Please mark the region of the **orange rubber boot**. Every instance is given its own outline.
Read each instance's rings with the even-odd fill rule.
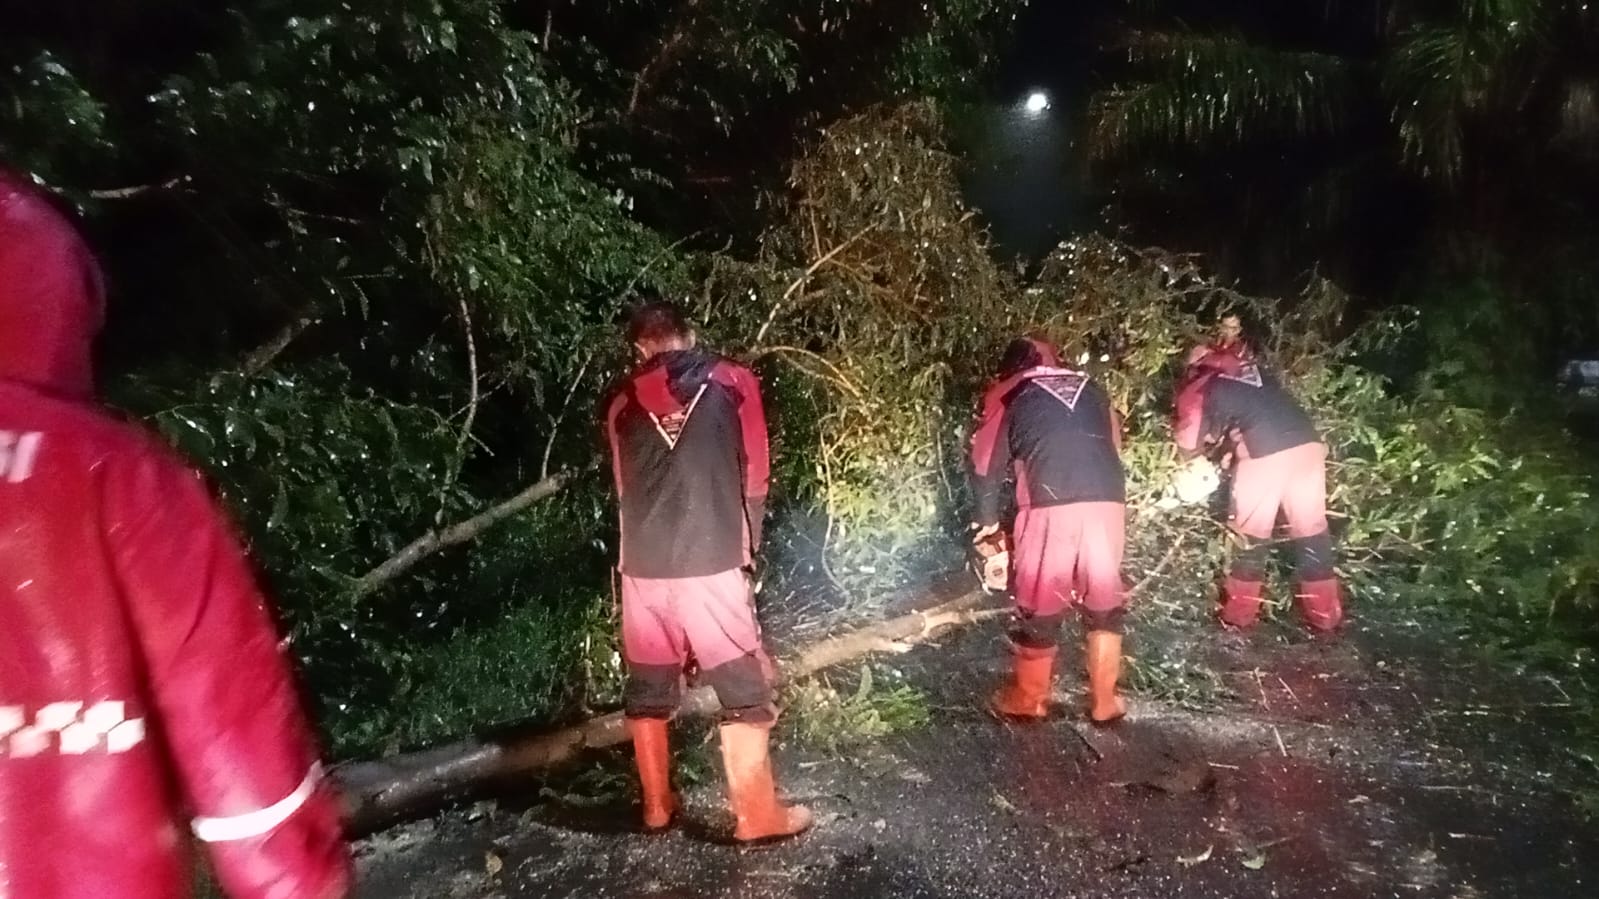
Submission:
[[[1220,595],[1219,617],[1225,626],[1240,630],[1246,630],[1254,626],[1259,617],[1264,583],[1258,580],[1251,580],[1230,576],[1226,580]]]
[[[670,752],[667,720],[651,718],[628,718],[626,724],[633,741],[636,766],[641,787],[643,825],[646,832],[659,832],[669,828],[679,805],[670,785]]]
[[[772,842],[799,834],[811,826],[813,819],[811,812],[801,805],[786,806],[779,801],[772,769],[769,748],[770,726],[761,724],[729,723],[720,727],[721,744],[731,809],[735,820],[734,838],[738,843],[751,844]]]
[[[997,714],[1005,717],[1024,719],[1043,719],[1047,714],[1052,692],[1053,671],[1056,655],[1056,648],[1032,648],[1017,646],[1013,648],[1013,672],[1011,680],[996,692],[990,700],[990,708]]]
[[[1117,691],[1121,662],[1122,635],[1111,631],[1095,630],[1088,632],[1086,644],[1086,666],[1089,684],[1089,717],[1092,723],[1098,725],[1108,725],[1126,716],[1126,703]]]
[[[1317,633],[1330,634],[1336,631],[1343,619],[1342,594],[1340,583],[1336,578],[1302,581],[1296,594],[1296,603],[1307,626]]]

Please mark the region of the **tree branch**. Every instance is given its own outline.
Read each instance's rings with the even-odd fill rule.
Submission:
[[[789,346],[775,346],[761,349],[753,358],[758,358],[773,354],[780,355],[795,355],[814,359],[829,370],[831,374],[811,370],[790,360],[791,364],[806,374],[836,383],[857,399],[861,399],[864,395],[860,387],[855,384],[832,362],[819,354],[805,348]]]
[[[664,72],[672,65],[685,49],[683,45],[692,31],[694,10],[701,4],[701,0],[688,0],[677,15],[674,29],[662,43],[656,54],[636,75],[625,115],[630,119],[636,114],[645,93]]]
[[[583,363],[574,377],[559,413],[551,419],[551,432],[547,440],[541,463],[541,477],[548,477],[550,460],[559,430],[588,366],[592,358],[592,353]]]
[[[442,522],[447,498],[445,494],[458,477],[465,460],[465,450],[474,426],[480,398],[478,361],[472,319],[468,303],[463,295],[459,301],[468,354],[470,385],[469,401],[461,431],[458,437],[454,455],[454,464],[440,491],[440,507],[436,515],[435,524]]]
[[[754,345],[758,347],[777,318],[784,305],[798,289],[804,285],[817,271],[874,228],[874,225],[868,224],[844,241],[831,249],[810,265],[804,273],[788,286],[755,336]]]
[[[532,731],[520,728],[418,752],[340,766],[334,775],[345,797],[347,834],[362,835],[409,815],[431,809],[450,798],[468,795],[492,782],[540,773],[572,760],[584,751],[626,743],[630,738],[621,712],[613,712],[553,731]],[[792,683],[827,669],[878,653],[898,654],[950,631],[1014,613],[1009,607],[995,608],[982,591],[972,591],[932,606],[807,645],[779,662],[778,684]],[[679,717],[707,717],[720,707],[713,690],[705,685],[685,692]],[[1129,598],[1142,592],[1171,562],[1181,544],[1179,540],[1164,557],[1129,593]]]
[[[621,712],[613,712],[549,733],[512,732],[471,739],[425,751],[343,766],[334,775],[345,797],[347,833],[352,836],[367,833],[407,815],[431,808],[450,797],[467,794],[493,781],[510,777],[523,778],[572,760],[582,751],[622,744],[630,739]],[[936,606],[885,621],[810,645],[782,662],[778,670],[780,683],[791,683],[838,664],[876,653],[901,653],[946,632],[1009,613],[1008,609],[981,609],[986,597],[980,592],[971,592]],[[719,706],[713,690],[706,685],[685,692],[679,717],[707,717]]]
[[[254,376],[259,374],[272,364],[300,334],[318,322],[317,318],[310,316],[304,316],[288,323],[272,338],[246,354],[239,367],[239,371],[246,376]]]
[[[1157,565],[1152,569],[1136,584],[1126,592],[1129,599],[1139,594],[1160,575],[1164,572],[1168,565],[1175,557],[1184,542],[1184,535],[1179,535],[1174,541]]]
[[[425,558],[439,551],[474,540],[495,525],[558,493],[579,476],[595,469],[599,465],[596,460],[578,468],[564,470],[543,478],[511,497],[465,520],[445,528],[432,530],[417,538],[391,557],[355,581],[352,590],[356,599],[370,594],[407,571]]]
[[[181,175],[162,182],[118,188],[90,190],[87,194],[94,199],[109,200],[126,199],[152,192],[169,190],[191,180],[191,176]]]

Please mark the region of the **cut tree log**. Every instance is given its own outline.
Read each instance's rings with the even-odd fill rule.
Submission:
[[[547,771],[577,758],[582,752],[626,743],[629,738],[621,713],[615,712],[545,733],[511,732],[471,739],[433,749],[338,767],[332,776],[345,797],[346,828],[351,837],[363,835],[461,799],[493,783]],[[797,681],[827,668],[874,654],[903,652],[946,631],[1009,613],[1009,609],[981,609],[984,593],[977,590],[941,604],[823,640],[803,648],[778,664],[779,682]],[[717,698],[709,687],[699,687],[685,693],[680,716],[707,717],[718,709]]]

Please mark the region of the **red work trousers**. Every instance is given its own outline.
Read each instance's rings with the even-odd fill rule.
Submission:
[[[685,665],[691,652],[699,667],[702,679],[717,692],[725,720],[767,724],[774,720],[771,662],[764,648],[747,577],[740,568],[708,576],[659,579],[622,576],[622,625],[623,653],[628,669],[626,715],[637,718],[671,718],[680,704]]]
[[[1021,509],[1015,522],[1012,582],[1021,623],[1012,639],[1024,646],[1043,649],[1058,642],[1058,626],[1067,610],[1078,608],[1089,630],[1120,630],[1126,599],[1121,569],[1125,545],[1125,504],[1118,502],[1084,502]]]
[[[1246,629],[1257,620],[1262,600],[1268,549],[1279,519],[1283,520],[1297,556],[1296,603],[1308,626],[1317,631],[1334,631],[1342,620],[1342,591],[1334,569],[1333,548],[1326,515],[1325,446],[1319,442],[1305,444],[1257,458],[1240,458],[1234,473],[1231,526],[1244,539],[1244,547],[1236,554],[1223,592],[1220,616],[1225,624]]]
[[[1289,536],[1295,539],[1314,536],[1327,531],[1325,466],[1327,449],[1320,442],[1304,444],[1258,458],[1241,458],[1234,469],[1232,492],[1232,527],[1241,534],[1256,539],[1271,539],[1280,514],[1286,520]]]

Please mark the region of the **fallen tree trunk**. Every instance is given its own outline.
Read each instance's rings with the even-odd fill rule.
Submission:
[[[609,713],[553,732],[504,734],[472,739],[434,749],[339,767],[333,777],[345,795],[347,832],[356,837],[467,795],[489,783],[548,770],[575,759],[582,752],[626,743],[629,738],[621,713]],[[979,609],[984,594],[975,591],[925,610],[917,611],[812,644],[778,663],[779,682],[798,680],[822,670],[875,653],[902,653],[944,631],[1008,613],[1008,609]],[[706,686],[687,691],[679,714],[704,718],[719,708],[714,692]]]

